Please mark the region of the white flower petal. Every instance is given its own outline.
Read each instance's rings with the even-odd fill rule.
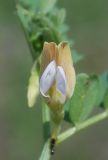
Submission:
[[[46,93],[52,85],[54,82],[56,74],[56,62],[55,61],[51,61],[47,67],[46,68],[41,77],[40,82],[40,90],[41,94],[45,97],[48,97],[48,95],[45,95]]]
[[[66,79],[65,73],[62,67],[60,66],[58,66],[57,69],[56,80],[56,84],[58,91],[59,91],[64,95],[66,95],[66,82],[67,84]]]

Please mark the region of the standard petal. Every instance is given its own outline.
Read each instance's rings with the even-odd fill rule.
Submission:
[[[69,45],[65,42],[63,42],[59,44],[58,48],[59,52],[59,56],[57,64],[61,66],[62,66],[63,69],[65,73],[67,82],[67,90],[66,93],[67,91],[67,96],[69,99],[72,95],[74,90],[76,79],[75,71],[73,65],[71,54],[71,51]]]
[[[71,54],[71,51],[69,46],[67,42],[61,42],[58,46],[58,52],[59,52],[57,65],[65,67],[68,65],[73,65]]]
[[[40,73],[40,77],[41,77],[45,69],[51,61],[55,60],[56,62],[56,57],[58,50],[57,45],[53,42],[47,43],[49,42],[44,42],[44,44],[42,54],[41,69]]]
[[[40,90],[41,94],[45,97],[48,97],[48,95],[46,95],[47,92],[50,88],[54,82],[56,74],[56,63],[57,62],[53,61],[51,62],[50,62],[48,66],[47,66],[40,79]]]
[[[68,73],[70,73],[67,75],[71,75],[69,76],[71,77],[67,76],[68,81],[67,90],[67,97],[70,98],[71,98],[74,92],[76,81],[76,75],[75,70],[73,66],[71,66]]]

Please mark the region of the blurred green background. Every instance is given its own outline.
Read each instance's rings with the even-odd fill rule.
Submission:
[[[42,137],[41,114],[41,109],[38,103],[32,110],[27,107],[26,90],[27,92],[27,84],[32,64],[32,59],[21,27],[17,16],[15,10],[15,4],[13,0],[0,0],[0,160],[38,160],[42,148],[42,144],[43,140]],[[58,4],[59,6],[67,9],[67,17],[66,21],[70,26],[70,31],[69,35],[75,40],[75,47],[79,52],[84,53],[85,59],[81,62],[75,66],[78,73],[79,72],[95,73],[100,73],[108,69],[108,0],[74,0],[68,1],[63,0],[59,0]],[[106,120],[92,127],[91,127],[69,139],[57,147],[56,153],[52,159],[55,160],[98,160],[108,160],[108,120]]]

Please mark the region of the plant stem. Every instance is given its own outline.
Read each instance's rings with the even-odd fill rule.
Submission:
[[[94,124],[102,120],[103,120],[108,117],[108,115],[107,111],[104,112],[94,116],[91,118],[90,118],[84,122],[83,122],[79,124],[74,127],[71,128],[58,136],[58,139],[57,144],[61,143],[62,142],[68,138],[81,130]]]
[[[42,105],[42,117],[43,125],[43,129],[44,141],[46,142],[48,140],[50,132],[50,114],[49,109],[45,103]]]
[[[49,144],[49,140],[47,140],[44,146],[40,157],[39,160],[50,160],[50,155]]]
[[[45,142],[41,155],[39,158],[39,160],[49,160],[50,158],[50,151],[49,142],[50,144],[49,140],[50,126],[50,114],[48,106],[44,103],[42,105],[42,115],[43,129],[44,142]]]

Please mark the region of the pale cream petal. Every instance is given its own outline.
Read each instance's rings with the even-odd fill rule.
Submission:
[[[47,66],[51,61],[55,60],[56,62],[56,57],[58,50],[57,45],[53,42],[47,43],[49,42],[45,42],[43,47],[42,56],[41,67],[40,76],[41,76]]]
[[[67,82],[68,80],[67,84],[68,82],[67,89],[67,97],[70,98],[71,98],[74,92],[76,81],[76,76],[74,67],[71,66],[71,67],[68,72],[70,76],[67,76]]]
[[[69,45],[65,42],[63,42],[58,45],[59,55],[57,63],[59,66],[62,66],[66,76],[67,84],[67,97],[71,98],[69,97],[71,97],[74,90],[76,78],[75,77],[75,71],[73,65],[71,54],[71,51]]]
[[[71,52],[70,48],[67,42],[61,42],[58,46],[58,53],[59,51],[58,59],[58,63],[57,61],[58,65],[59,65],[62,66],[60,65],[67,66],[65,65],[69,64],[73,65],[72,59]]]

